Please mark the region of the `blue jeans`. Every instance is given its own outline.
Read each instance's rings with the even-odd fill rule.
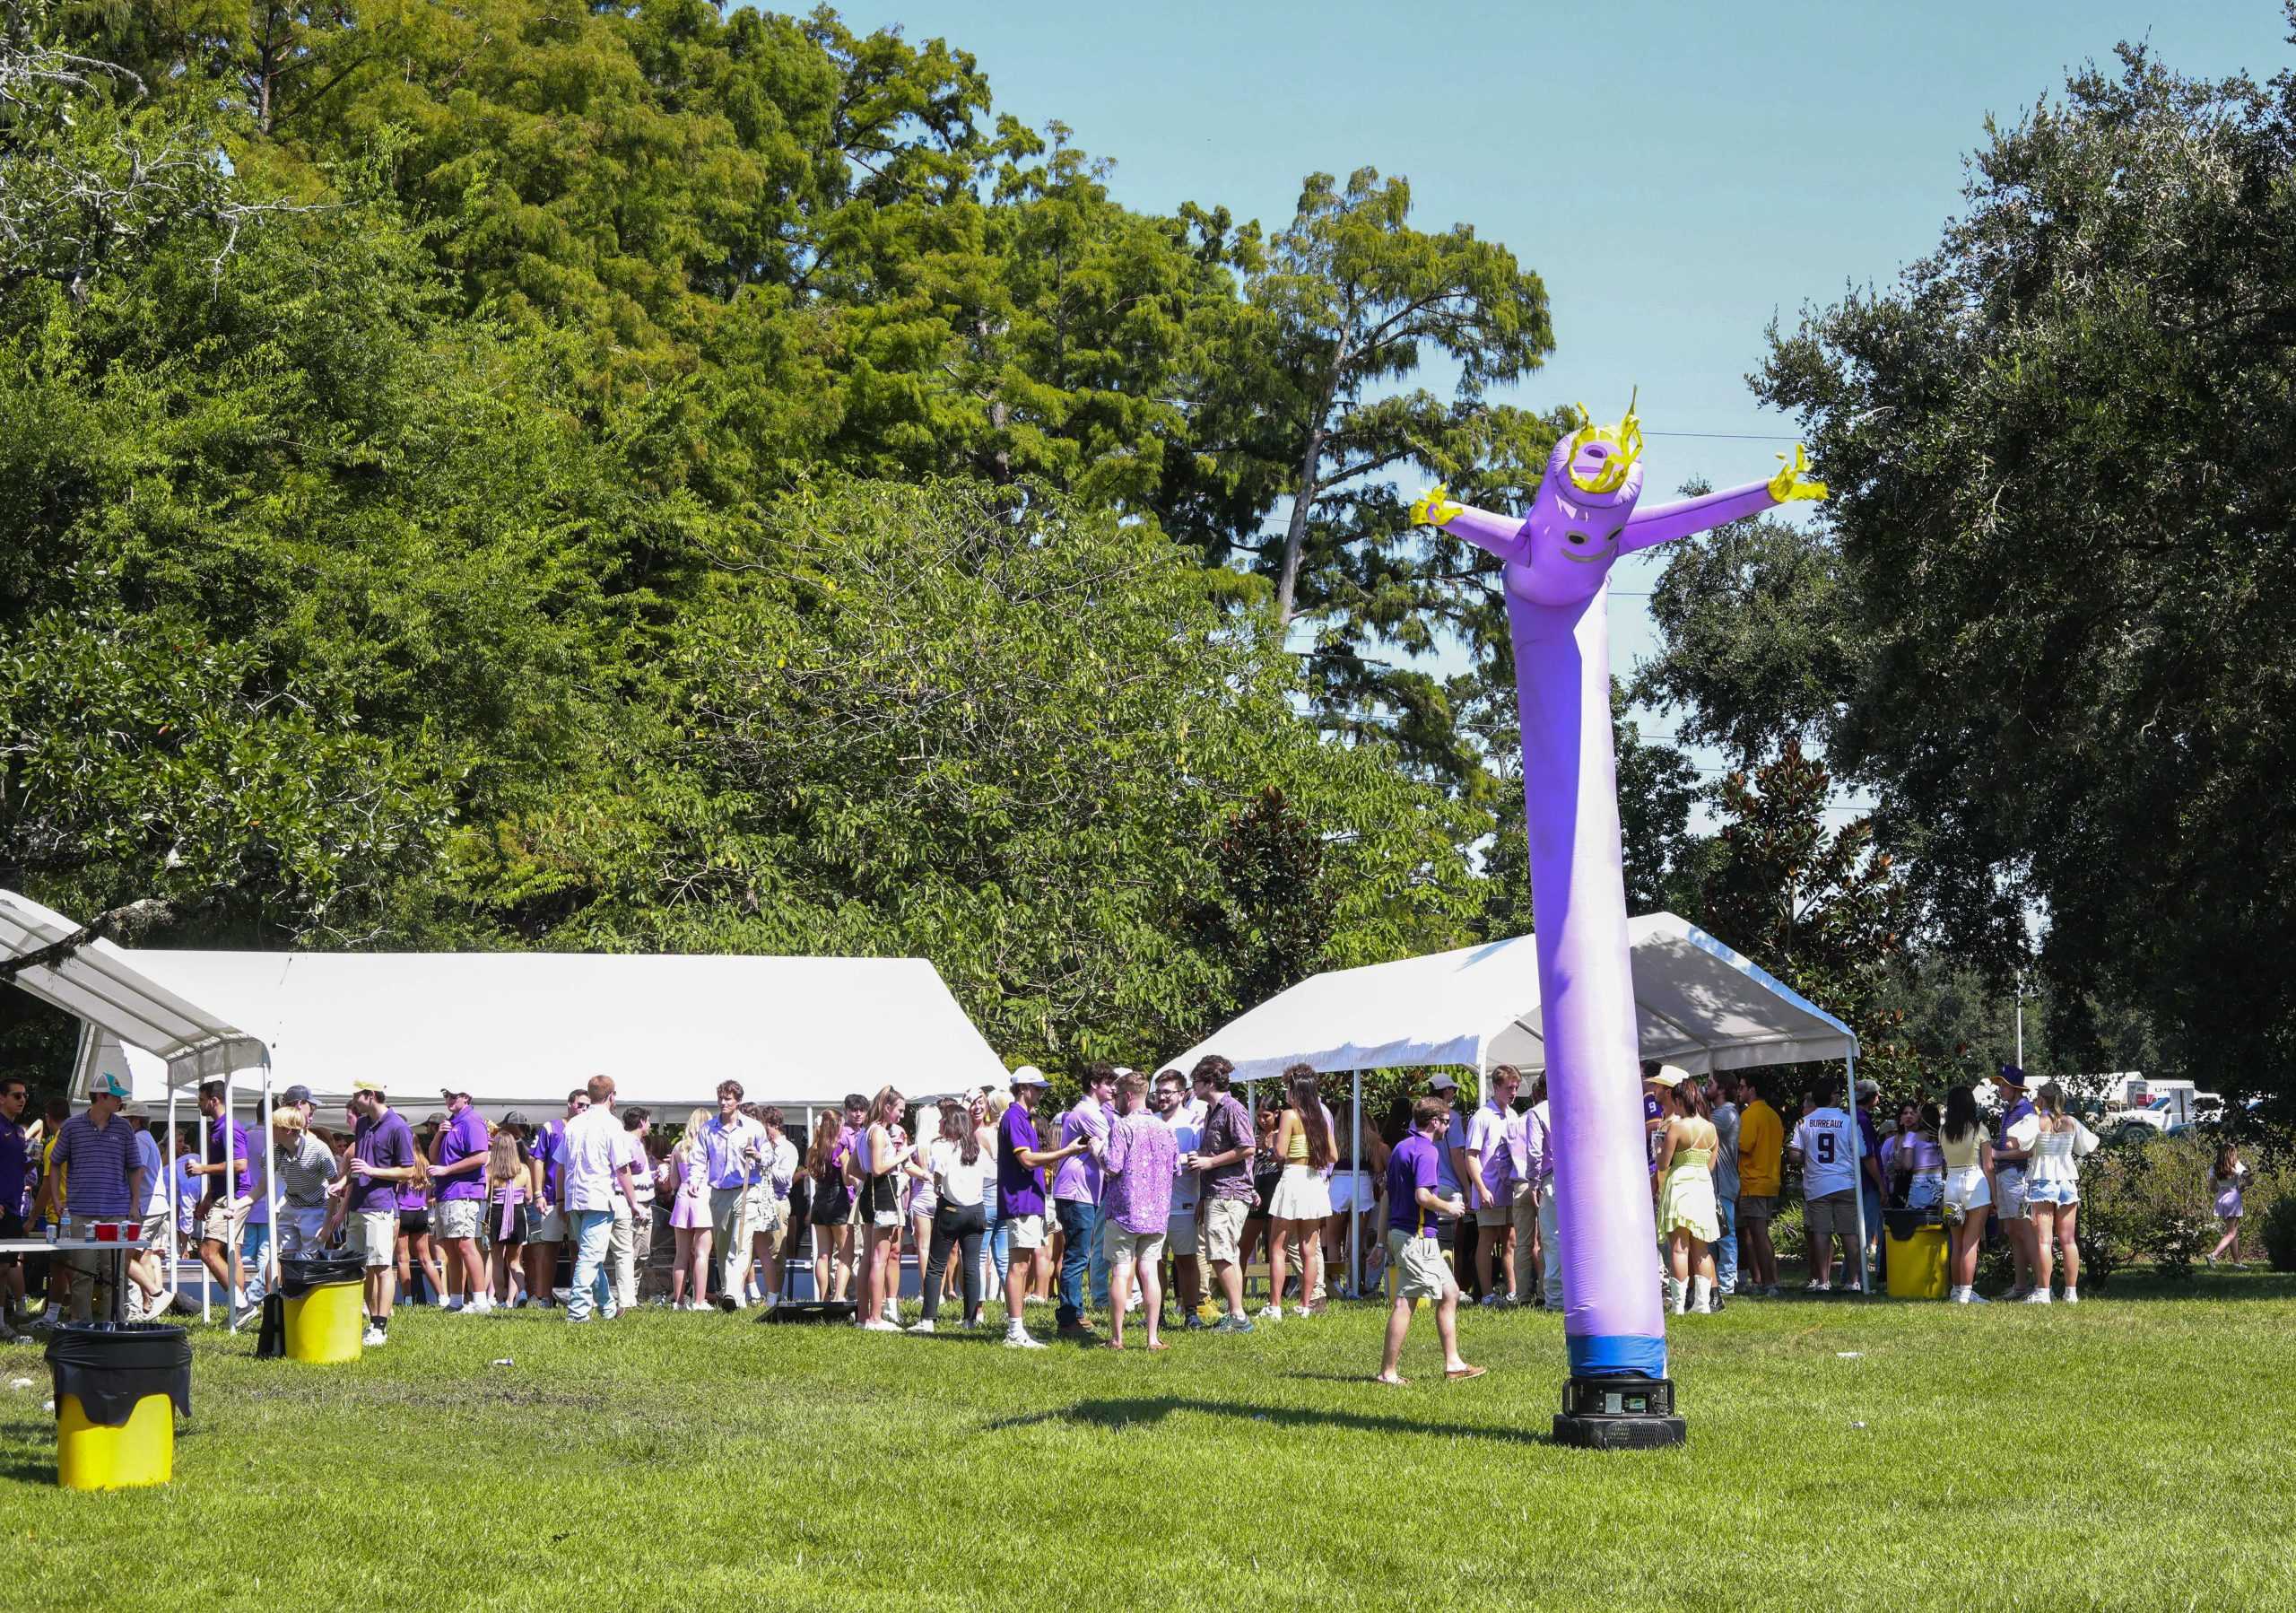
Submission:
[[[1870,1286],[1879,1288],[1882,1273],[1879,1247],[1885,1243],[1882,1213],[1883,1202],[1880,1190],[1868,1183],[1862,1190],[1865,1234],[1868,1242],[1869,1255],[1868,1274]]]
[[[617,1312],[608,1282],[608,1258],[613,1218],[610,1209],[565,1211],[574,1232],[575,1252],[571,1288],[567,1305],[567,1320],[571,1323],[589,1321],[594,1307],[610,1316]]]
[[[1000,1214],[1000,1196],[998,1185],[992,1181],[984,1183],[983,1202],[985,1226],[982,1242],[988,1254],[995,1278],[992,1297],[1002,1299],[1007,1285],[1010,1252],[1009,1232]]]
[[[246,1272],[246,1303],[251,1306],[260,1306],[267,1291],[267,1269],[270,1254],[271,1224],[250,1221],[245,1225],[242,1235],[241,1258]]]
[[[1099,1245],[1100,1214],[1096,1205],[1071,1200],[1057,1200],[1055,1206],[1057,1219],[1065,1239],[1057,1289],[1057,1323],[1063,1328],[1073,1327],[1083,1319],[1090,1269]]]
[[[1736,1235],[1735,1199],[1718,1196],[1718,1223],[1720,1234],[1713,1248],[1717,1277],[1716,1283],[1718,1292],[1725,1295],[1733,1294],[1737,1276],[1739,1257]]]

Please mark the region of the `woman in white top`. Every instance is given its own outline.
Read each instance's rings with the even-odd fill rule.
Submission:
[[[2064,1113],[2062,1088],[2054,1081],[2044,1083],[2035,1094],[2039,1128],[2027,1167],[2027,1202],[2037,1240],[2035,1286],[2027,1303],[2051,1303],[2052,1242],[2061,1248],[2065,1279],[2064,1302],[2076,1304],[2079,1266],[2076,1231],[2079,1196],[2075,1159],[2093,1151],[2099,1141],[2077,1118]]]
[[[939,1136],[926,1146],[935,1204],[930,1231],[929,1251],[922,1281],[923,1319],[908,1330],[932,1335],[954,1249],[962,1278],[966,1328],[978,1328],[981,1320],[981,1242],[985,1227],[984,1192],[996,1166],[994,1155],[966,1108],[951,1100],[939,1106]]]
[[[1938,1137],[1945,1173],[1944,1199],[1950,1240],[1949,1270],[1950,1301],[1961,1303],[1987,1303],[1974,1292],[1975,1267],[1992,1201],[1993,1155],[1990,1138],[1977,1109],[1971,1087],[1961,1084],[1949,1090]]]

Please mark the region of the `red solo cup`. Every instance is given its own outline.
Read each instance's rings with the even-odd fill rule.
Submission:
[[[119,1242],[119,1223],[109,1220],[97,1220],[91,1224],[91,1235],[94,1242],[101,1243],[110,1243]]]

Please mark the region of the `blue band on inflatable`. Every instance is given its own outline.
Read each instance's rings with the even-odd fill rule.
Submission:
[[[1657,1379],[1665,1376],[1665,1340],[1664,1336],[1572,1336],[1566,1337],[1570,1372],[1572,1376],[1586,1377],[1637,1375]]]

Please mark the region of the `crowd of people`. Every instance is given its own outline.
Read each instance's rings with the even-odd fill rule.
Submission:
[[[1315,1318],[1360,1267],[1364,1294],[1388,1289],[1394,1306],[1382,1377],[1392,1379],[1417,1302],[1432,1302],[1448,1373],[1474,1375],[1457,1350],[1456,1307],[1561,1306],[1554,1140],[1544,1080],[1497,1067],[1471,1106],[1439,1072],[1380,1123],[1361,1113],[1345,1136],[1313,1069],[1294,1065],[1255,1114],[1239,1097],[1225,1059],[1154,1075],[1094,1064],[1073,1104],[1050,1112],[1043,1072],[1024,1065],[1004,1085],[913,1105],[894,1087],[849,1095],[799,1138],[731,1079],[675,1127],[616,1100],[609,1077],[568,1092],[561,1115],[483,1117],[466,1091],[443,1090],[440,1108],[413,1124],[370,1083],[329,1116],[300,1085],[279,1094],[264,1147],[208,1082],[170,1173],[147,1111],[106,1076],[82,1113],[55,1100],[34,1120],[22,1080],[0,1080],[0,1236],[100,1216],[142,1216],[147,1247],[126,1264],[127,1314],[198,1306],[178,1290],[176,1258],[198,1260],[234,1328],[254,1319],[282,1259],[355,1258],[361,1266],[367,1344],[384,1345],[396,1305],[421,1302],[465,1314],[559,1304],[570,1323],[607,1320],[640,1303],[730,1310],[782,1305],[791,1273],[858,1329],[899,1330],[904,1249],[918,1272],[922,1305],[909,1332],[934,1333],[953,1303],[965,1328],[1000,1327],[1010,1347],[1042,1348],[1026,1312],[1049,1303],[1056,1337],[1157,1352],[1168,1325],[1231,1333]],[[1812,1293],[1855,1288],[1879,1264],[1884,1206],[1935,1210],[1949,1226],[1952,1298],[1974,1303],[1976,1256],[1990,1217],[2011,1250],[2016,1300],[2078,1302],[2078,1160],[2097,1144],[2051,1082],[2029,1094],[2022,1070],[2000,1069],[2001,1114],[1988,1123],[1967,1086],[1935,1104],[1904,1106],[1885,1135],[1868,1080],[1847,1111],[1821,1091],[1805,1094],[1791,1130],[1748,1072],[1700,1077],[1655,1063],[1642,1068],[1651,1188],[1668,1309],[1691,1315],[1781,1291],[1771,1230],[1790,1164],[1801,1183]],[[0,1330],[14,1332],[34,1292],[45,1292],[43,1321],[104,1304],[107,1263],[78,1251],[31,1262],[0,1257]],[[2235,1258],[2244,1165],[2227,1149],[2208,1183]],[[1246,1297],[1246,1273],[1264,1259],[1268,1277],[1257,1308]]]

